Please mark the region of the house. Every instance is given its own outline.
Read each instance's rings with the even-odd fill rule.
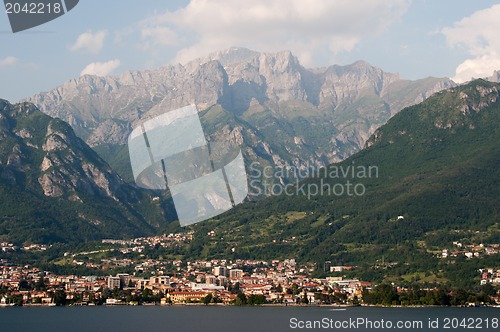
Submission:
[[[231,269],[229,272],[229,278],[232,279],[238,279],[243,277],[243,270],[239,269]]]
[[[226,304],[231,303],[236,300],[237,296],[237,294],[233,294],[227,291],[222,291],[218,293],[218,295],[221,301]]]
[[[182,292],[172,292],[168,293],[166,297],[173,303],[184,303],[188,301],[193,302],[199,302],[209,294],[212,292],[192,291],[188,292],[184,291]]]
[[[106,299],[106,305],[112,305],[121,304],[121,300],[113,299],[114,298],[110,298]]]
[[[121,281],[120,277],[113,277],[111,276],[107,278],[107,286],[109,289],[120,288]]]

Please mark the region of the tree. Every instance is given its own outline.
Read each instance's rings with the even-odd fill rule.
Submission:
[[[240,292],[237,295],[237,296],[234,303],[236,305],[246,305],[247,303],[247,298],[244,293]]]
[[[496,289],[489,283],[486,284],[481,286],[480,290],[486,294],[486,295],[493,296],[496,294]]]
[[[209,294],[203,298],[202,302],[206,305],[207,305],[211,302],[213,298],[212,294]]]
[[[376,289],[376,293],[379,300],[381,304],[386,305],[391,305],[398,300],[398,295],[396,290],[393,286],[386,284],[380,284]]]
[[[19,290],[23,291],[26,290],[30,290],[31,288],[27,280],[23,279],[22,278],[19,282],[18,286]]]
[[[83,302],[83,299],[84,293],[75,293],[73,299],[72,298],[72,303],[79,303]]]
[[[47,290],[46,289],[45,281],[43,275],[40,275],[39,279],[38,280],[35,284],[35,289],[39,291]]]
[[[300,292],[298,285],[295,283],[293,283],[292,286],[292,291],[293,295],[298,295]]]
[[[8,299],[8,303],[14,303],[14,305],[18,306],[22,306],[23,304],[23,299],[22,295],[18,294],[12,296]]]
[[[142,301],[145,302],[151,302],[152,300],[152,290],[145,288],[142,292]]]
[[[309,301],[306,293],[304,290],[304,294],[302,298],[301,299],[301,303],[305,304],[309,304]]]
[[[229,289],[232,294],[238,294],[240,291],[240,284],[241,283],[237,282],[233,285],[229,285]]]
[[[109,288],[105,288],[102,293],[102,299],[105,300],[112,297],[112,293],[110,289]]]
[[[264,304],[266,303],[266,299],[264,295],[257,295],[251,294],[247,299],[247,304],[250,305],[259,305]]]
[[[53,297],[53,302],[58,306],[62,306],[66,304],[66,295],[65,291],[61,290],[56,290]]]
[[[279,283],[276,288],[276,292],[280,292],[279,293],[283,292],[283,288],[280,283]]]
[[[164,293],[163,291],[159,291],[156,295],[152,296],[152,300],[156,303],[160,303],[162,298],[166,295]]]

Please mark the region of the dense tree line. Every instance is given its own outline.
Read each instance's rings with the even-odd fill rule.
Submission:
[[[491,298],[497,293],[497,290],[489,284],[483,286],[476,289],[470,289],[456,288],[450,289],[443,286],[431,289],[422,289],[417,284],[403,290],[399,290],[395,287],[389,284],[381,284],[372,290],[365,289],[362,295],[364,303],[374,305],[381,305],[390,306],[394,305],[413,306],[425,305],[438,306],[465,306],[471,304],[496,304]]]

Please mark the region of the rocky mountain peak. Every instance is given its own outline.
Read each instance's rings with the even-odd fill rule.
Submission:
[[[484,80],[480,79],[435,94],[430,98],[415,106],[407,108],[401,116],[412,117],[414,123],[416,118],[420,125],[426,128],[426,132],[415,134],[413,127],[415,124],[409,121],[402,120],[397,123],[392,125],[389,131],[385,127],[379,128],[369,140],[366,145],[368,147],[384,142],[394,143],[409,136],[412,141],[415,137],[427,137],[429,142],[440,142],[446,133],[456,134],[458,132],[472,130],[485,125],[477,122],[485,120],[481,118],[481,113],[489,109],[493,106],[498,107],[498,102],[500,99],[500,90],[498,84]],[[399,127],[399,131],[394,129]]]
[[[382,70],[378,67],[373,66],[367,62],[363,60],[359,60],[347,66],[348,70],[352,70],[358,73],[364,73],[362,74],[371,73],[382,73]]]
[[[231,48],[212,53],[206,58],[203,61],[215,60],[220,62],[224,67],[236,64],[237,63],[245,62],[249,61],[254,58],[259,56],[259,53],[242,47],[231,47]]]
[[[260,61],[261,67],[264,70],[268,68],[276,72],[296,71],[300,65],[299,60],[289,51],[282,51],[275,53],[262,53],[260,57]]]

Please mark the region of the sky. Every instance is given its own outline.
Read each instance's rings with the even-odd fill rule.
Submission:
[[[451,78],[460,83],[474,78],[491,76],[494,70],[500,70],[500,3],[488,0],[255,0],[245,2],[232,0],[177,0],[117,1],[81,0],[73,10],[52,21],[24,32],[12,33],[7,16],[2,7],[0,14],[0,98],[14,102],[43,91],[48,91],[71,79],[87,74],[103,76],[116,75],[128,70],[154,69],[169,64],[182,63],[231,47],[243,47],[262,52],[290,50],[305,67],[322,67],[335,64],[346,65],[362,59],[388,72],[399,73],[403,79],[417,79],[430,76]]]

